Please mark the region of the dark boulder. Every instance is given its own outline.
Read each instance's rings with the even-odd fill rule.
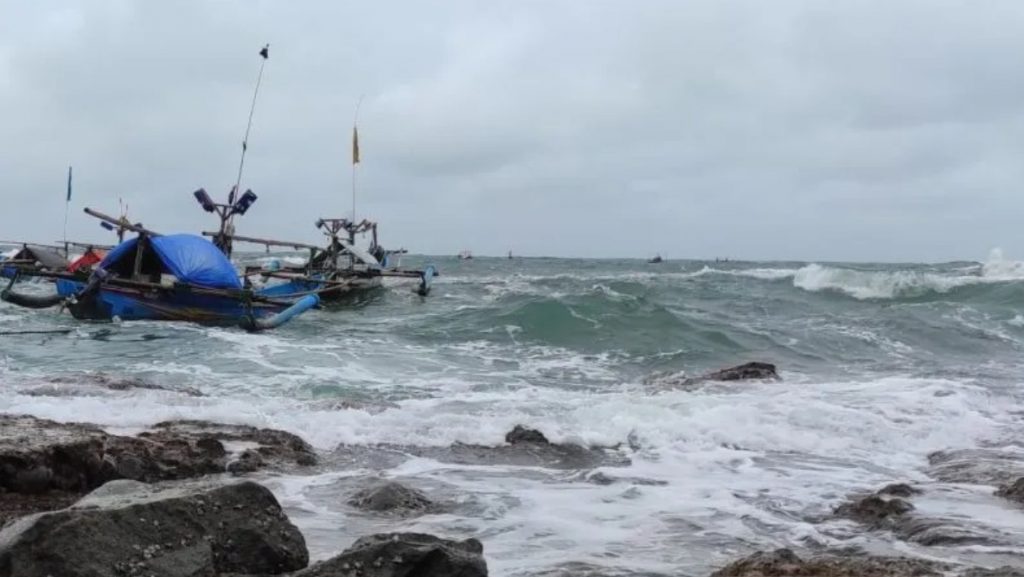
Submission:
[[[925,517],[913,513],[914,507],[904,499],[893,495],[913,495],[921,491],[906,484],[893,484],[865,497],[859,497],[836,508],[834,512],[836,516],[851,519],[875,530],[888,530],[901,539],[927,546],[979,544],[998,545],[997,537],[971,527],[963,519],[949,519]]]
[[[1024,504],[1024,477],[1022,477],[1013,482],[1001,485],[996,492],[996,495],[1019,503]]]
[[[202,392],[195,388],[186,386],[170,386],[153,383],[137,376],[110,374],[99,372],[84,372],[61,375],[49,378],[46,382],[25,390],[24,393],[35,396],[62,396],[71,395],[78,396],[99,394],[105,391],[121,391],[140,390],[163,391],[198,397],[203,396]]]
[[[108,484],[83,499],[71,508],[28,516],[9,525],[0,533],[0,577],[95,577],[99,576],[212,577],[221,573],[276,574],[303,568],[309,563],[303,535],[290,522],[269,490],[253,482],[222,485],[200,482],[149,485],[131,481],[117,481]]]
[[[264,467],[265,461],[259,452],[251,449],[246,449],[234,460],[227,464],[227,470],[233,474],[238,475],[254,472]]]
[[[54,502],[67,504],[63,494],[81,495],[110,480],[127,479],[149,482],[192,478],[231,470],[240,473],[268,467],[282,468],[316,463],[316,455],[308,444],[290,433],[252,427],[188,421],[162,423],[135,437],[112,435],[93,425],[77,423],[61,423],[23,415],[0,415],[0,493],[40,496],[34,509],[29,500],[21,497],[0,499],[0,524],[17,512],[48,510]],[[229,446],[233,444],[248,446],[236,460]],[[51,491],[58,495],[53,500],[47,496]]]
[[[256,444],[255,449],[269,467],[284,468],[294,465],[305,466],[317,465],[317,456],[311,446],[298,436],[287,432],[274,429],[267,429],[244,425],[234,425],[195,420],[178,420],[158,423],[149,431],[138,436],[154,439],[191,439],[197,441],[204,439],[214,439],[227,443],[241,443]]]
[[[780,380],[778,375],[775,364],[760,362],[749,362],[744,364],[716,371],[703,375],[700,379],[707,381],[729,381],[752,380]]]
[[[909,503],[899,498],[886,499],[876,494],[875,494],[838,506],[835,511],[836,516],[848,518],[873,527],[889,525],[894,519],[912,511],[914,507]]]
[[[1024,568],[1007,566],[992,569],[978,568],[972,568],[961,574],[960,577],[1024,577]]]
[[[482,545],[477,539],[468,539],[461,542],[443,539],[431,535],[412,533],[393,533],[373,535],[361,538],[351,547],[338,556],[295,573],[292,577],[335,577],[355,575],[362,577],[484,577],[488,574]]]
[[[903,498],[909,498],[923,493],[923,491],[906,483],[893,483],[883,488],[876,493],[878,495],[884,495]]]
[[[994,448],[983,448],[981,449],[963,449],[938,451],[928,455],[929,466],[928,474],[937,480],[948,483],[965,483],[991,485],[999,485],[1012,482],[1018,478],[1024,476],[1024,462],[1017,451]]]
[[[61,423],[20,415],[0,415],[0,488],[10,492],[32,494],[54,490],[83,492],[97,486],[105,480],[101,474],[103,449],[107,436],[105,432],[91,425],[72,423]]]
[[[527,443],[550,444],[547,438],[539,431],[527,428],[521,425],[516,425],[513,430],[506,434],[505,441],[510,444]]]
[[[397,482],[383,482],[359,491],[348,500],[349,504],[365,511],[403,515],[421,514],[434,510],[437,506],[422,492],[405,486]]]
[[[881,557],[866,555],[828,555],[802,559],[789,549],[781,549],[771,552],[758,552],[731,564],[713,573],[711,577],[927,577],[938,576],[949,569],[948,566],[928,561],[907,558]]]
[[[652,387],[664,389],[694,389],[708,382],[725,382],[750,380],[769,381],[777,381],[781,379],[774,364],[761,362],[749,362],[744,364],[715,371],[695,377],[687,377],[685,372],[673,373],[655,373],[644,379],[644,384]]]

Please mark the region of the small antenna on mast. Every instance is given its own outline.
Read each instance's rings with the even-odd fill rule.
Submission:
[[[259,72],[254,92],[246,129],[242,144],[242,148],[240,162],[236,182],[229,195],[229,204],[233,204],[238,193],[244,166],[244,162],[247,149],[247,143],[251,129],[254,111],[265,65],[269,55],[269,44],[267,44],[260,50],[259,54],[262,58]]]

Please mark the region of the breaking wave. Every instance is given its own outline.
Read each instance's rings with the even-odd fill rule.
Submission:
[[[906,270],[876,271],[851,269],[810,264],[796,271],[793,278],[793,286],[811,292],[837,292],[860,300],[910,298],[947,293],[961,287],[1001,283],[1013,283],[1024,282],[1024,262],[1004,259],[1001,249],[994,249],[985,263],[963,270],[963,274],[945,274],[924,270]]]

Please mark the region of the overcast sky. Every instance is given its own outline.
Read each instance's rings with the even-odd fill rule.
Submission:
[[[250,213],[237,222],[239,234],[316,241],[315,218],[348,214],[351,194],[350,135],[356,102],[364,95],[359,121],[362,161],[358,174],[358,215],[380,221],[383,244],[416,252],[582,256],[608,256],[831,260],[983,260],[994,246],[1015,258],[1024,257],[1024,1],[617,0],[415,1],[136,1],[70,2],[0,0],[0,237],[52,241],[61,236],[67,165],[76,170],[68,236],[96,241],[110,238],[81,209],[85,205],[116,214],[119,197],[129,203],[130,217],[158,230],[199,232],[216,224],[190,197],[199,186],[222,198],[233,183],[263,43],[272,45],[256,110],[243,184],[261,197]]]

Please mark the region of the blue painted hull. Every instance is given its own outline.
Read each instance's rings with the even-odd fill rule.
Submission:
[[[86,297],[69,309],[76,318],[98,320],[110,320],[116,317],[122,320],[165,320],[197,322],[207,324],[235,324],[251,314],[258,319],[281,312],[288,306],[265,303],[254,303],[251,309],[239,298],[222,295],[212,295],[192,292],[186,287],[176,287],[159,290],[146,290],[108,285],[100,288],[94,296]],[[84,287],[84,283],[59,278],[56,282],[58,295],[66,297],[79,293]]]

